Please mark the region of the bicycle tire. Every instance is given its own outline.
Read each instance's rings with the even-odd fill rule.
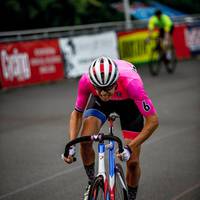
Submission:
[[[119,163],[116,163],[115,171],[116,169],[115,178],[115,199],[118,200],[128,200],[128,193],[126,188],[125,190],[124,185],[127,188],[125,178],[122,167]]]
[[[166,63],[165,64],[166,71],[170,74],[174,73],[177,65],[177,60],[174,49],[172,49],[171,52],[171,59]]]
[[[89,193],[88,200],[104,200],[104,186],[103,177],[101,176],[97,176],[92,183],[90,188]]]
[[[160,70],[162,66],[162,56],[160,52],[158,51],[160,50],[153,49],[150,57],[150,61],[148,67],[149,65],[149,70],[151,75],[156,76],[160,73]],[[158,53],[158,59],[155,59],[157,56]]]

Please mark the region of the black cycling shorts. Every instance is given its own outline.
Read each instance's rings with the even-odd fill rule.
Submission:
[[[140,133],[143,128],[144,124],[144,119],[138,108],[132,99],[130,99],[115,101],[111,100],[106,102],[102,101],[99,97],[95,96],[92,95],[84,112],[84,118],[91,116],[94,116],[101,120],[102,124],[106,121],[110,113],[116,112],[120,117],[120,122],[124,138],[129,139],[133,139]]]

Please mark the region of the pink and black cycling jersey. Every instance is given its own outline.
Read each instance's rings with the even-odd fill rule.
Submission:
[[[148,96],[144,88],[142,80],[132,64],[128,62],[121,60],[114,60],[118,67],[119,73],[119,77],[117,81],[117,87],[114,94],[111,99],[111,101],[120,101],[129,99],[133,100],[142,115],[146,117],[151,115],[155,115],[156,111],[153,104],[151,100]],[[85,109],[89,98],[91,94],[94,96],[98,96],[94,87],[91,83],[89,77],[90,76],[86,73],[87,74],[83,74],[79,82],[78,88],[78,92],[76,101],[75,105],[75,109],[80,112],[84,112]]]

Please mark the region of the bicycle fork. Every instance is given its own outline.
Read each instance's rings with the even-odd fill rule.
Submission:
[[[98,172],[97,176],[102,176],[104,184],[104,199],[106,200],[110,200],[108,196],[109,196],[108,187],[108,182],[106,174],[105,163],[105,144],[103,143],[99,143],[98,146]]]
[[[107,200],[115,200],[115,168],[114,145],[114,141],[110,141],[108,145],[106,145],[103,143],[99,143],[98,146],[98,176],[102,176],[104,184],[104,199]],[[106,175],[105,162],[105,149],[106,147],[109,151],[109,181]]]

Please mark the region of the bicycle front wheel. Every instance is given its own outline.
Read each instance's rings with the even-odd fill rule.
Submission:
[[[148,67],[149,65],[149,70],[151,74],[151,75],[156,76],[159,74],[161,68],[162,62],[162,56],[160,52],[157,50],[156,49],[152,50],[152,51],[149,64]]]
[[[172,72],[173,74],[176,68],[177,63],[177,59],[175,54],[175,50],[173,49],[172,49],[167,53],[171,54],[168,56],[170,57],[165,64],[165,65],[167,72],[172,74]]]
[[[115,180],[115,199],[118,200],[128,200],[127,186],[126,185],[125,178],[122,167],[118,162],[116,165],[116,169],[115,167],[116,171]]]
[[[95,178],[90,188],[88,200],[105,200],[104,195],[104,186],[103,177],[101,176],[99,176]]]

